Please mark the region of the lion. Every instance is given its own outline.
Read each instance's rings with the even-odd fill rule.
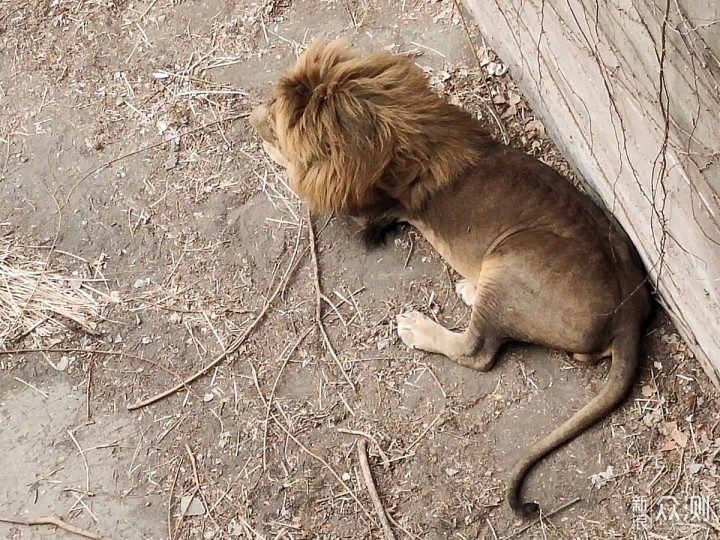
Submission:
[[[469,324],[463,332],[450,331],[416,310],[397,315],[397,334],[407,347],[446,356],[461,365],[483,372],[491,369],[502,345],[512,340],[570,352],[579,363],[592,365],[609,356],[612,360],[607,381],[598,395],[557,428],[533,444],[511,471],[506,493],[508,506],[525,517],[536,514],[540,506],[522,500],[521,489],[526,475],[544,457],[614,411],[632,388],[639,361],[642,332],[651,311],[651,298],[642,261],[627,236],[614,219],[550,167],[530,155],[496,141],[469,112],[448,102],[432,90],[424,72],[407,57],[382,51],[364,56],[352,51],[346,41],[313,42],[292,68],[275,83],[270,101],[252,111],[250,119],[270,156],[286,169],[291,187],[315,212],[345,214],[365,223],[365,239],[376,240],[397,223],[405,222],[416,228],[463,279],[455,285],[458,295],[472,309]]]

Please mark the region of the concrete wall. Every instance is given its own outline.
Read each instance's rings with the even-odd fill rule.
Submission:
[[[500,55],[558,145],[595,194],[618,218],[639,248],[663,303],[711,379],[720,387],[720,0],[678,0],[655,2],[636,0],[569,0],[558,2],[547,0],[464,0],[489,45]]]

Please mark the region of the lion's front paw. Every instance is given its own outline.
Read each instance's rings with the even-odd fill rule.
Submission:
[[[288,168],[288,161],[278,149],[273,145],[266,141],[262,141],[263,148],[268,155],[275,163],[284,168]]]
[[[398,335],[406,346],[415,349],[427,350],[432,333],[436,323],[418,311],[411,311],[397,315],[396,319]]]
[[[463,279],[456,283],[455,288],[456,292],[464,303],[468,306],[473,306],[475,300],[476,294],[476,288],[470,283],[467,280]]]

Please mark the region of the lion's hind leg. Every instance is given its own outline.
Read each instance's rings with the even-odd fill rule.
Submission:
[[[396,318],[398,334],[402,340],[408,347],[446,356],[461,365],[485,372],[492,368],[499,348],[506,341],[505,337],[496,331],[490,320],[489,314],[485,308],[487,297],[492,294],[488,287],[484,286],[482,277],[477,287],[465,282],[468,289],[472,288],[473,296],[473,307],[469,325],[464,332],[459,333],[448,330],[420,312],[412,311],[400,314]]]

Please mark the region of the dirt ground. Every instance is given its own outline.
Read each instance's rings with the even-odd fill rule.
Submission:
[[[31,326],[17,319],[0,326],[0,518],[19,520],[55,516],[74,526],[115,539],[245,538],[384,539],[360,469],[358,440],[367,439],[372,473],[397,538],[718,538],[720,435],[720,402],[698,365],[665,316],[659,312],[648,329],[641,374],[632,395],[621,410],[542,462],[529,478],[524,492],[552,515],[535,522],[513,517],[502,500],[507,473],[527,446],[589,400],[602,386],[608,367],[582,368],[560,353],[519,345],[509,347],[491,373],[479,374],[432,355],[406,350],[395,335],[394,314],[414,306],[451,327],[463,326],[469,313],[453,292],[454,275],[413,231],[405,231],[384,248],[367,253],[360,245],[354,225],[341,218],[314,217],[323,319],[333,351],[325,344],[315,320],[316,292],[306,210],[289,192],[283,176],[263,154],[244,117],[312,37],[346,35],[362,50],[384,49],[412,54],[449,98],[477,112],[495,132],[571,174],[499,62],[470,27],[472,43],[453,2],[369,0],[246,1],[0,0],[0,261],[15,268],[34,262],[38,284],[49,271],[69,277],[59,283],[95,303],[80,322],[46,313]],[[77,538],[52,527],[0,522],[0,539]],[[181,382],[226,351],[231,352],[191,384]],[[131,407],[179,384],[179,390],[152,405]]]

